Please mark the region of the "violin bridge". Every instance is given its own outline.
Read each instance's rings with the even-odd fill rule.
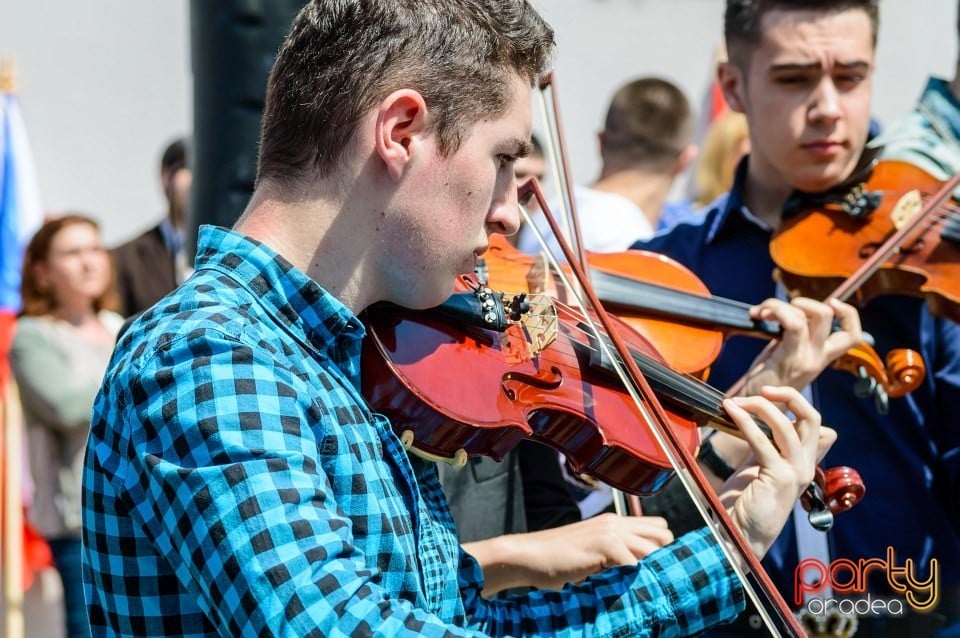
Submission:
[[[890,214],[891,222],[898,231],[923,210],[923,202],[919,191],[915,189],[910,191],[902,196],[895,204]]]
[[[556,309],[549,297],[545,295],[536,294],[528,296],[529,310],[522,315],[518,322],[524,336],[523,342],[527,355],[527,360],[538,356],[542,350],[546,348],[556,340],[558,332],[558,319]],[[517,339],[515,334],[511,339],[510,331],[503,333],[502,344],[506,353],[508,347],[514,349],[519,345],[511,342]]]

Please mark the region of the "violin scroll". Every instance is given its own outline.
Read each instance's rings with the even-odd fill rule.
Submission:
[[[813,527],[820,531],[827,531],[832,527],[834,515],[849,510],[861,500],[865,493],[865,486],[858,472],[852,468],[844,466],[836,467],[824,470],[817,466],[813,483],[801,496],[801,504],[808,513],[808,520]]]
[[[865,493],[865,486],[858,472],[852,468],[845,466],[839,466],[825,470],[817,469],[818,475],[816,479],[821,481],[828,508],[835,514],[849,510],[861,500]]]
[[[857,379],[855,386],[855,394],[860,398],[873,397],[878,411],[882,414],[886,414],[889,408],[889,398],[899,398],[915,390],[922,382],[925,377],[926,371],[922,356],[913,350],[905,349],[895,349],[890,351],[882,362],[875,350],[866,344],[861,344],[850,349],[834,363],[833,367],[853,374]]]
[[[906,395],[919,387],[926,375],[925,363],[921,355],[913,350],[903,348],[890,350],[885,357],[885,362],[888,375],[890,380],[889,396],[896,398]]]

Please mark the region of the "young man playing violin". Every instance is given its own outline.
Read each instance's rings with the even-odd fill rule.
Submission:
[[[877,0],[727,0],[725,28],[729,60],[718,67],[718,79],[730,106],[748,117],[752,151],[739,167],[731,191],[710,206],[701,222],[686,223],[636,246],[668,254],[695,271],[715,295],[757,304],[754,317],[781,320],[788,340],[798,327],[818,337],[825,345],[820,361],[825,365],[840,353],[830,347],[834,302],[823,305],[800,297],[791,302],[768,300],[779,292],[768,245],[781,222],[781,209],[799,193],[818,193],[841,185],[857,171],[867,139],[878,15]],[[838,516],[826,539],[808,535],[805,522],[788,525],[763,562],[786,598],[796,594],[795,573],[800,559],[867,561],[883,561],[889,571],[904,567],[907,560],[919,580],[933,578],[942,598],[933,615],[912,614],[902,592],[890,591],[882,566],[873,569],[865,592],[858,586],[847,597],[897,597],[904,614],[860,616],[858,636],[946,636],[957,623],[957,586],[960,581],[960,530],[956,527],[960,436],[955,411],[960,401],[960,326],[932,316],[923,300],[902,296],[877,298],[861,309],[862,327],[874,336],[878,351],[908,347],[923,354],[928,375],[921,387],[905,398],[891,400],[887,414],[855,394],[855,377],[835,369],[800,368],[786,360],[767,366],[762,374],[777,374],[778,382],[800,389],[807,386],[825,421],[838,429],[839,440],[824,460],[824,466],[848,465],[859,471],[868,492],[862,503]],[[763,379],[749,366],[764,344],[743,338],[730,340],[711,370],[710,383],[723,389],[746,373],[748,391]],[[721,437],[715,439],[718,456],[735,465],[739,454]],[[837,590],[849,583],[849,572],[837,573]],[[817,251],[816,236],[797,250]],[[829,591],[809,592],[813,598],[831,598]],[[735,635],[751,635],[743,625]]]
[[[433,465],[408,454],[384,417],[372,413],[360,393],[361,312],[378,300],[422,310],[445,300],[458,274],[471,272],[491,232],[513,233],[519,223],[513,161],[525,153],[532,126],[529,101],[533,80],[546,69],[553,46],[553,32],[525,0],[420,0],[313,0],[301,11],[279,54],[268,84],[256,190],[234,229],[201,228],[195,275],[135,321],[118,345],[95,406],[84,476],[85,591],[94,635],[160,636],[265,635],[688,635],[737,615],[744,595],[713,537],[697,531],[629,566],[604,571],[573,587],[491,602],[480,597],[484,577],[476,561],[460,551]],[[767,388],[758,396],[724,404],[755,449],[751,480],[731,509],[732,518],[758,555],[775,539],[798,495],[811,480],[818,453],[832,438],[806,400],[792,388]],[[751,416],[761,417],[773,430],[776,446],[762,435]],[[773,403],[784,403],[796,417],[795,425]]]

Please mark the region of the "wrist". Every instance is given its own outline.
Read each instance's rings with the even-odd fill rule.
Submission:
[[[463,545],[465,549],[475,557],[480,564],[484,575],[484,595],[491,595],[503,590],[516,587],[536,585],[543,576],[532,565],[534,558],[532,554],[536,549],[536,543],[524,543],[527,534],[510,534]]]
[[[701,465],[708,469],[720,479],[725,482],[735,472],[735,468],[728,463],[723,457],[719,455],[713,446],[711,441],[708,437],[702,444],[697,458]]]

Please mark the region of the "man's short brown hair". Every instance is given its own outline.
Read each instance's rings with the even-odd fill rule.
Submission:
[[[656,166],[672,164],[691,142],[693,131],[693,116],[688,100],[680,88],[665,79],[650,77],[632,81],[619,88],[611,100],[606,116],[603,134],[603,151],[605,165],[613,161],[619,164],[638,164]]]
[[[762,20],[765,15],[773,10],[792,11],[817,11],[834,13],[854,9],[861,9],[866,12],[871,22],[873,44],[876,45],[879,22],[879,0],[727,0],[724,21],[724,33],[729,60],[744,70],[748,64],[750,54],[762,41]]]
[[[510,74],[533,80],[546,70],[554,47],[553,31],[526,0],[312,0],[298,15],[282,47],[269,78],[261,140],[258,181],[267,180],[291,186],[331,171],[352,139],[358,120],[381,100],[399,88],[412,88],[422,94],[428,107],[428,125],[438,136],[441,153],[454,152],[472,124],[504,113],[511,102]]]

